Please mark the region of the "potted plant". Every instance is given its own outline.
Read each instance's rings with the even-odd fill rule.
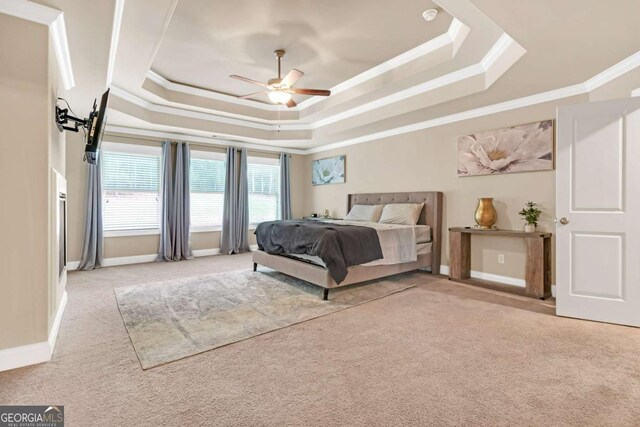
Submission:
[[[542,212],[536,205],[534,202],[528,201],[525,206],[519,213],[523,218],[526,222],[525,227],[525,232],[535,232],[538,220]]]

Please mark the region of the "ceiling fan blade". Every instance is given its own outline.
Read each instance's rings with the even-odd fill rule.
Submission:
[[[303,72],[296,69],[293,69],[282,79],[281,84],[283,86],[290,87],[300,78],[305,74]]]
[[[263,91],[259,92],[246,95],[240,96],[236,96],[241,99],[246,99],[254,97],[254,96],[268,93],[268,91]]]
[[[248,83],[254,84],[263,87],[267,88],[268,86],[267,84],[251,79],[237,75],[231,75],[228,77],[244,81]]]
[[[286,104],[287,107],[291,108],[296,106],[297,104],[293,99],[292,97]]]
[[[299,94],[305,95],[322,96],[330,96],[332,91],[328,90],[312,89],[299,88],[297,89],[293,89],[294,93]]]

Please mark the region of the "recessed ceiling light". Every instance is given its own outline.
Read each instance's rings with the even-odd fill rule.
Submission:
[[[429,22],[434,20],[436,17],[438,13],[437,9],[427,9],[429,10],[425,10],[422,15],[425,20],[425,21]]]

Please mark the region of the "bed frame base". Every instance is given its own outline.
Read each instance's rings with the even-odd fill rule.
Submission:
[[[349,268],[347,276],[343,282],[337,284],[330,275],[327,269],[312,263],[297,260],[287,257],[279,255],[272,255],[260,250],[253,252],[253,267],[255,272],[259,264],[324,288],[323,299],[328,301],[329,289],[350,285],[393,275],[430,267],[431,265],[431,254],[418,255],[417,261],[407,263],[387,265],[365,266],[355,266]]]

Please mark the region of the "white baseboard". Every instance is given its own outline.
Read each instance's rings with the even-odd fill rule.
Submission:
[[[127,265],[153,262],[156,260],[157,254],[149,254],[145,255],[122,257],[105,258],[103,261],[103,267],[117,266],[122,265]],[[193,255],[195,258],[209,256],[220,255],[220,248],[210,248],[212,249],[193,250]],[[80,261],[71,261],[67,263],[67,271],[77,271]],[[254,251],[258,249],[258,245],[250,245],[250,250]]]
[[[0,350],[0,372],[50,361],[51,357],[51,349],[48,341],[42,342]]]
[[[67,302],[67,292],[65,291],[61,300],[47,341],[16,347],[0,350],[0,372],[50,361],[54,350],[61,321]]]
[[[525,287],[525,280],[523,279],[506,276],[498,275],[489,273],[485,273],[480,271],[471,270],[470,275],[472,278],[476,278],[520,287]],[[449,275],[449,266],[445,265],[441,265],[440,270],[441,275]],[[553,297],[557,296],[556,295],[556,290],[555,285],[552,284],[551,288]]]
[[[124,265],[146,263],[155,262],[158,255],[156,254],[150,254],[146,255],[142,255],[122,257],[105,258],[103,261],[103,267],[117,266]]]
[[[219,255],[220,253],[220,249],[218,248],[213,248],[211,249],[193,250],[193,255],[195,258],[199,257],[212,256]]]

